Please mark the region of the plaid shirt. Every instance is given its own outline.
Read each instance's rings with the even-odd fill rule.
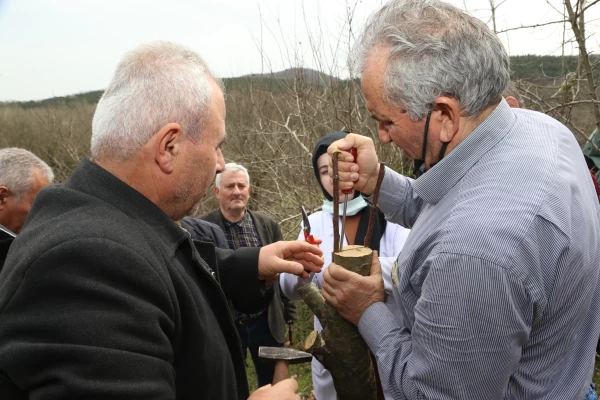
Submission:
[[[229,248],[235,250],[242,247],[258,247],[262,246],[259,236],[254,223],[248,212],[245,212],[241,220],[237,222],[230,222],[224,219],[225,230],[225,234],[228,242]]]

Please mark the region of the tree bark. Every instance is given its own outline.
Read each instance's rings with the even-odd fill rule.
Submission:
[[[571,4],[571,0],[563,0],[567,10],[570,24],[578,44],[579,50],[579,56],[587,79],[588,87],[588,93],[591,99],[598,102],[598,97],[596,93],[596,86],[592,68],[586,46],[584,19],[585,2],[582,0],[577,0],[577,2],[579,13],[575,12]],[[593,111],[596,124],[596,128],[600,131],[600,108],[598,104],[594,102],[593,107]]]
[[[375,400],[377,396],[376,381],[368,347],[360,335],[356,326],[350,323],[340,316],[335,309],[326,302],[320,291],[313,282],[300,288],[298,292],[308,306],[318,318],[323,328],[321,332],[311,332],[305,343],[305,350],[309,352],[330,371],[339,400]],[[369,275],[373,250],[362,246],[347,246],[341,251],[333,254],[333,262],[349,270],[364,276]]]

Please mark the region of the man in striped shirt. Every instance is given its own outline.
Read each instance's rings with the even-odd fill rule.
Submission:
[[[418,164],[422,160],[426,172],[415,181],[386,168],[378,204],[389,220],[413,229],[398,259],[395,289],[405,324],[398,323],[383,303],[383,284],[378,262],[374,260],[371,277],[361,277],[333,264],[324,273],[323,295],[346,319],[356,324],[378,361],[382,382],[395,399],[582,399],[589,386],[595,359],[595,347],[600,331],[600,231],[599,208],[579,145],[568,129],[550,117],[532,111],[513,109],[501,98],[509,80],[509,57],[498,39],[481,21],[454,7],[437,0],[396,0],[389,3],[371,17],[360,39],[356,53],[366,105],[378,125],[379,139],[385,143],[393,142]],[[372,196],[380,167],[372,139],[352,134],[330,146],[329,151],[358,148],[357,163],[345,151],[340,158],[340,190],[354,188]]]

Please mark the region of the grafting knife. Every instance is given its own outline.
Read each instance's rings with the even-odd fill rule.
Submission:
[[[343,247],[343,243],[345,235],[345,226],[347,209],[348,195],[352,194],[353,190],[351,189],[341,191],[344,195],[343,215],[342,218],[342,225],[340,237],[339,247],[340,251],[341,251]],[[350,152],[353,157],[353,162],[356,162],[357,156],[357,150],[356,148],[352,148],[351,147]]]

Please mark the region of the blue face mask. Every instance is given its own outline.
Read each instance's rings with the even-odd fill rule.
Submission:
[[[361,195],[351,200],[348,200],[346,215],[351,216],[355,215],[363,209],[368,206],[368,204]],[[333,214],[333,201],[323,200],[322,210],[329,213]],[[340,203],[340,217],[342,211],[343,203]]]

